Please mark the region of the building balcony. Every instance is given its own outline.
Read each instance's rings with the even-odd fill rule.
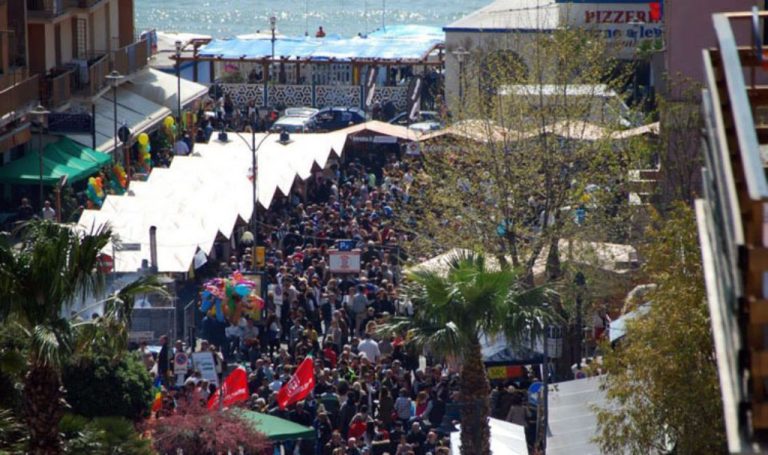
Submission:
[[[68,5],[66,4],[64,0],[27,0],[27,9],[30,18],[52,18],[63,14],[66,10]]]
[[[0,118],[8,114],[17,111],[22,111],[27,108],[33,106],[39,99],[40,92],[39,87],[39,79],[38,75],[34,75],[0,91]]]
[[[73,74],[74,82],[72,86],[74,87],[72,95],[89,98],[98,94],[101,90],[107,86],[106,76],[110,73],[111,61],[109,54],[102,53],[95,55],[87,60],[83,60],[76,62]]]
[[[52,70],[50,74],[43,78],[41,86],[41,97],[43,105],[50,109],[55,109],[63,105],[68,102],[72,95],[73,89],[76,83],[76,75],[74,70],[65,68]]]
[[[130,75],[147,66],[149,56],[147,40],[141,40],[119,49],[112,53],[113,69],[118,71],[121,75]]]
[[[76,8],[81,8],[85,9],[93,7],[99,3],[104,0],[67,0],[67,5]]]

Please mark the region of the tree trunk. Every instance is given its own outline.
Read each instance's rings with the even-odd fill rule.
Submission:
[[[58,372],[49,366],[33,365],[26,375],[24,380],[23,401],[26,421],[28,425],[30,435],[29,446],[29,453],[35,455],[54,455],[62,453],[61,442],[59,432],[59,423],[63,415],[65,405],[62,386]]]
[[[467,455],[490,455],[490,432],[489,419],[490,411],[489,400],[490,388],[482,358],[481,348],[479,342],[475,341],[471,347],[468,355],[464,357],[461,373],[461,393],[463,405],[461,412],[461,453]]]

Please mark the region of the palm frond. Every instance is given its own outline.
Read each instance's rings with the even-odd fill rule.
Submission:
[[[420,349],[428,348],[432,352],[441,356],[452,355],[463,356],[466,349],[468,348],[471,335],[464,333],[458,325],[452,322],[450,322],[442,326],[426,324],[414,324],[409,332],[409,343]]]
[[[60,367],[62,360],[71,349],[68,338],[68,331],[62,331],[60,327],[56,327],[45,325],[36,325],[32,331],[31,344],[30,348],[35,363],[44,366]]]
[[[132,319],[132,312],[136,297],[142,294],[158,294],[164,297],[168,297],[169,295],[165,288],[162,287],[155,276],[146,276],[138,279],[123,287],[112,295],[105,303],[105,309],[104,316],[123,321],[126,325],[130,326]]]

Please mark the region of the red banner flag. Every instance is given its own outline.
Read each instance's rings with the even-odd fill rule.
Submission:
[[[287,383],[282,386],[277,395],[277,402],[280,408],[284,409],[289,405],[297,402],[305,398],[313,389],[315,385],[314,368],[314,363],[312,357],[307,356],[298,367],[295,373]]]
[[[209,410],[219,406],[220,399],[222,406],[230,406],[236,403],[247,400],[249,397],[248,391],[247,376],[246,370],[242,367],[238,367],[229,374],[220,388],[216,390],[209,400],[207,406]],[[220,392],[224,398],[220,398]]]

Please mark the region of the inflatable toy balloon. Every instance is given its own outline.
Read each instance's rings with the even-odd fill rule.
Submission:
[[[146,153],[152,152],[151,151],[151,144],[147,144],[146,147],[146,151],[145,149]]]
[[[170,128],[175,124],[175,121],[173,117],[171,116],[167,116],[164,120],[163,122],[165,127]]]
[[[141,133],[138,137],[138,143],[143,146],[144,146],[148,145],[149,141],[149,136],[145,133]]]
[[[225,312],[222,307],[222,302],[219,298],[215,300],[215,305],[216,319],[220,322],[225,322]]]
[[[202,300],[200,308],[201,312],[206,313],[210,310],[213,305],[213,298],[212,294],[208,291],[204,291],[201,296]]]
[[[247,285],[243,284],[237,284],[234,289],[237,294],[242,297],[244,297],[250,294],[251,290]]]

